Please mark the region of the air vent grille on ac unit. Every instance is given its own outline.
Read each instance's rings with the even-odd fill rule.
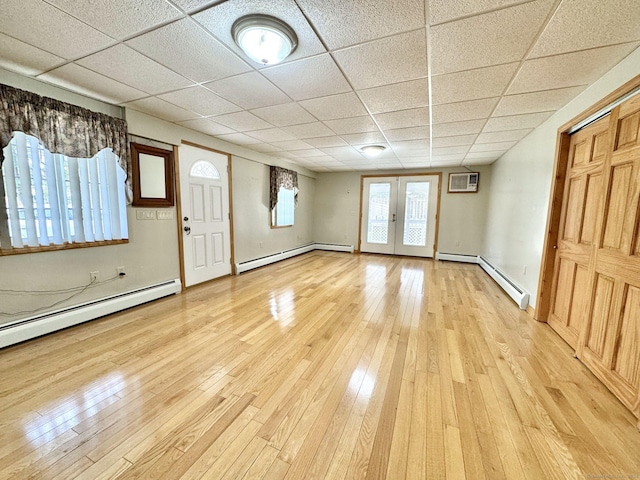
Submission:
[[[455,173],[449,174],[449,184],[448,193],[474,193],[478,191],[479,173],[473,172],[467,173]]]

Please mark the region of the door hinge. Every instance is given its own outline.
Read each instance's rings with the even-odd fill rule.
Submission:
[[[228,218],[230,221],[230,211],[228,214]]]

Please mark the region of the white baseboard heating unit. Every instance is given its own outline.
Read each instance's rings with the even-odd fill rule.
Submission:
[[[482,256],[436,252],[436,260],[440,260],[467,263],[478,264],[490,275],[516,303],[520,309],[525,310],[529,304],[529,294],[514,282],[505,274],[495,267]]]
[[[88,321],[167,296],[181,292],[181,283],[179,279],[173,280],[88,302],[71,307],[17,321],[0,327],[0,348],[4,347]]]
[[[487,261],[484,257],[478,255],[478,264],[490,275],[517,304],[521,310],[525,310],[529,304],[529,293],[526,292],[506,275]]]
[[[313,243],[298,247],[266,256],[244,262],[236,263],[236,274],[238,274],[292,257],[315,250],[335,251],[353,253],[354,249],[353,245],[347,245],[320,243]]]

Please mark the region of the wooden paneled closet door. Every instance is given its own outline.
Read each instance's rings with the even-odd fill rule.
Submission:
[[[594,261],[590,264],[588,292],[590,298],[585,322],[578,340],[577,352],[582,361],[597,375],[636,416],[640,418],[640,184],[640,95],[636,95],[613,110],[609,121],[612,146],[605,160],[602,173],[604,196],[601,209]]]
[[[603,170],[607,153],[610,149],[609,130],[609,117],[605,117],[571,136],[567,173],[560,224],[553,283],[553,294],[548,322],[561,337],[576,350],[579,336],[583,326],[589,295],[589,268],[594,259],[597,245],[596,236],[603,193]]]

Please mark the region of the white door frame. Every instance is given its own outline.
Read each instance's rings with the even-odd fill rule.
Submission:
[[[429,172],[427,173],[392,173],[368,175],[361,175],[360,184],[360,205],[358,231],[358,245],[356,253],[361,253],[362,235],[364,186],[365,179],[370,179],[392,177],[437,176],[438,178],[438,187],[436,211],[435,233],[434,248],[434,259],[437,251],[439,232],[440,209],[442,185],[442,172]]]
[[[186,291],[185,280],[184,249],[184,244],[181,196],[181,181],[180,176],[178,146],[174,146],[174,173],[176,185],[175,191],[176,201],[177,232],[178,234],[178,250],[180,269],[180,278],[182,287],[182,291]],[[232,155],[228,153],[182,139],[181,144],[202,149],[227,156],[228,160],[228,192],[229,198],[230,226],[230,247],[231,269],[231,275],[235,275],[234,239],[233,216],[232,187]]]

